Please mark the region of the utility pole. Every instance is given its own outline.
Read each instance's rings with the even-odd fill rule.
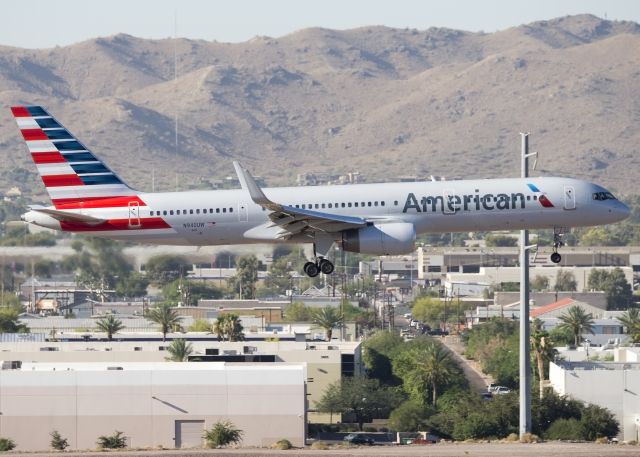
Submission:
[[[528,251],[537,246],[529,246],[529,231],[525,229],[520,232],[520,311],[519,371],[519,394],[520,398],[519,407],[519,435],[521,440],[526,433],[531,433],[531,374],[530,341],[529,302],[529,256]],[[528,178],[528,158],[538,153],[528,154],[528,141],[529,133],[521,133],[521,178]]]

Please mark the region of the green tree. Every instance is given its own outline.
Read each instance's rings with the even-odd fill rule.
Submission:
[[[460,372],[459,368],[453,360],[450,352],[439,343],[434,341],[421,346],[416,346],[400,354],[394,361],[394,371],[403,379],[403,388],[414,398],[426,404],[426,396],[431,392],[431,404],[436,407],[439,389],[450,383]]]
[[[230,341],[240,341],[244,339],[243,328],[238,315],[232,313],[226,314],[219,315],[213,327],[214,332],[218,335],[218,339]]]
[[[549,278],[546,276],[537,275],[530,284],[531,289],[535,291],[544,291],[548,290],[549,286]]]
[[[242,440],[243,430],[237,429],[233,423],[227,420],[228,421],[219,421],[210,429],[205,431],[204,437],[208,448],[218,448],[232,444],[240,443]]]
[[[126,442],[126,438],[122,431],[115,431],[113,435],[107,436],[100,436],[97,441],[98,447],[100,449],[122,449],[127,446]]]
[[[69,446],[67,439],[62,437],[60,433],[56,430],[54,430],[50,433],[51,439],[50,444],[53,449],[63,451]]]
[[[153,283],[161,285],[171,282],[185,275],[190,268],[190,265],[184,257],[170,254],[162,254],[150,258],[145,265],[145,270],[147,278]]]
[[[444,319],[444,304],[439,298],[433,297],[421,297],[416,300],[411,311],[412,316],[419,321],[427,323],[433,326],[440,326],[440,324]]]
[[[187,342],[184,338],[177,338],[172,341],[170,345],[166,349],[169,354],[167,360],[177,362],[183,362],[187,361],[189,356],[193,353],[193,349],[192,344]]]
[[[606,295],[607,305],[607,309],[622,309],[626,308],[631,304],[633,293],[631,287],[626,278],[621,268],[617,267],[610,271],[599,269],[592,269],[588,279],[588,287],[593,290],[600,290],[604,291]]]
[[[147,315],[147,319],[159,325],[163,336],[163,342],[166,341],[166,334],[180,327],[181,319],[176,310],[167,304],[162,304],[150,310]]]
[[[287,321],[292,322],[303,322],[310,321],[312,312],[310,308],[306,306],[303,302],[292,302],[285,308],[284,312],[284,316]]]
[[[557,272],[554,287],[554,291],[577,291],[577,282],[572,272],[559,269]]]
[[[380,417],[387,417],[393,406],[398,402],[399,396],[394,390],[382,387],[378,381],[373,379],[369,379],[363,376],[355,376],[353,377],[345,377],[338,381],[329,385],[325,391],[322,398],[330,399],[335,402],[332,407],[339,404],[339,410],[332,410],[335,412],[347,413],[352,414],[358,424],[360,430],[362,430],[364,422],[373,418]],[[319,406],[328,413],[328,406],[324,405],[321,399]]]
[[[401,404],[391,412],[388,422],[388,426],[391,430],[408,432],[413,431],[418,431],[427,429],[429,425],[428,420],[436,411],[420,402],[413,400],[407,400]]]
[[[108,341],[112,341],[113,335],[123,329],[124,325],[121,320],[117,319],[114,315],[110,315],[100,318],[96,323],[96,327],[101,331],[107,334]]]
[[[616,319],[625,327],[626,332],[630,337],[633,344],[640,343],[640,309],[636,308],[630,308],[621,316]]]
[[[230,288],[236,295],[242,299],[254,299],[256,294],[256,284],[258,279],[259,261],[255,255],[251,255],[247,256],[243,256],[238,259],[236,266],[236,275],[230,278],[228,282]]]
[[[116,284],[116,292],[119,296],[132,298],[137,297],[143,297],[147,295],[147,289],[150,281],[143,275],[137,272],[132,272],[123,278],[119,278]]]
[[[212,333],[212,323],[208,319],[200,318],[194,320],[191,326],[189,326],[188,331],[193,332],[207,332]]]
[[[593,326],[594,322],[593,317],[591,313],[586,313],[582,307],[575,305],[568,309],[565,313],[559,316],[560,323],[559,327],[570,331],[574,339],[574,343],[576,346],[580,343],[582,333],[589,333],[594,334]]]
[[[282,257],[272,262],[268,269],[267,276],[265,280],[265,287],[269,293],[274,294],[284,295],[286,291],[292,289],[292,277],[290,273],[291,269],[291,262],[288,257]]]
[[[334,414],[342,412],[343,408],[341,396],[341,391],[338,384],[333,388],[329,388],[325,390],[322,396],[318,402],[317,400],[315,406],[318,411],[330,415],[330,424],[332,424]]]
[[[5,306],[5,307],[0,308],[0,333],[29,333],[29,328],[24,324],[20,323],[19,318],[19,310],[15,307],[9,307]]]
[[[608,409],[595,405],[588,405],[582,410],[581,421],[584,432],[584,439],[591,441],[604,437],[605,438],[611,438],[616,436],[619,432],[619,424],[615,417]]]
[[[391,386],[400,384],[399,378],[393,374],[392,361],[401,351],[405,344],[404,340],[398,333],[385,330],[379,330],[363,342],[363,361],[369,377],[377,379],[382,383]]]
[[[177,305],[182,304],[186,306],[197,306],[200,299],[217,299],[222,297],[222,291],[216,286],[201,281],[185,280],[178,279],[166,284],[162,290],[165,301],[173,305]]]
[[[518,239],[512,236],[496,234],[492,234],[485,235],[485,245],[488,247],[510,247],[517,246],[518,242]]]
[[[328,306],[314,311],[312,315],[312,323],[318,326],[325,330],[325,336],[327,341],[331,341],[333,329],[337,326],[341,325],[343,321],[343,317],[335,307]]]

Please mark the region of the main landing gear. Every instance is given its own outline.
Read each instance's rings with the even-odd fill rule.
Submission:
[[[566,229],[562,228],[554,228],[554,235],[553,252],[550,257],[551,261],[556,264],[560,263],[562,256],[558,253],[558,249],[565,245],[563,238],[565,234]]]
[[[326,275],[333,273],[335,267],[333,263],[325,258],[320,257],[314,262],[309,262],[305,263],[303,269],[305,273],[310,277],[316,277],[321,272]]]

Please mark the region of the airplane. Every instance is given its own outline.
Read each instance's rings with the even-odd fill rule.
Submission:
[[[554,248],[550,260],[559,264],[563,235],[572,227],[593,226],[621,221],[630,215],[630,209],[605,188],[587,181],[560,177],[513,178],[266,188],[262,189],[246,168],[237,162],[233,162],[241,187],[233,190],[196,190],[177,192],[144,192],[133,189],[41,106],[16,106],[11,109],[51,200],[51,206],[32,206],[21,218],[25,222],[46,228],[107,238],[153,244],[190,245],[225,245],[259,243],[292,243],[313,244],[313,259],[305,264],[303,270],[310,277],[334,272],[334,265],[327,257],[335,243],[345,251],[376,255],[406,254],[415,250],[416,235],[432,233],[533,229],[554,229]]]

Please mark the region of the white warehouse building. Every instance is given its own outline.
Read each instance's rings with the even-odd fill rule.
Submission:
[[[243,364],[219,362],[183,363],[23,363],[21,369],[0,370],[0,436],[14,440],[17,450],[44,450],[50,448],[50,433],[55,429],[68,441],[71,449],[93,449],[100,435],[112,435],[116,430],[123,432],[130,447],[190,448],[203,446],[203,433],[220,420],[229,420],[243,432],[243,446],[268,446],[280,439],[288,439],[296,446],[303,446],[305,440],[306,364]]]

